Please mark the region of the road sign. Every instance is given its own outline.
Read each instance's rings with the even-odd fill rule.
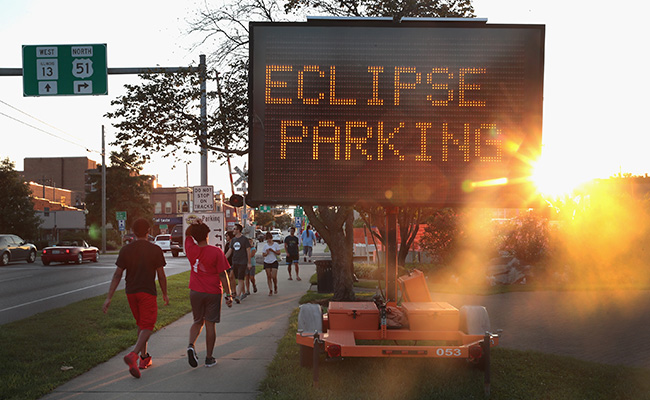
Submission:
[[[210,228],[210,232],[208,235],[208,244],[216,246],[223,250],[225,247],[225,216],[223,212],[215,212],[211,213],[183,213],[183,226],[182,230],[184,233],[189,224],[195,219],[200,219]]]
[[[118,220],[118,225],[119,231],[124,231],[126,230],[125,221],[126,220]]]
[[[239,167],[235,166],[234,169],[240,177],[234,182],[234,185],[237,186],[242,182],[248,182],[247,175],[247,171],[242,171]]]
[[[304,216],[304,212],[302,208],[303,207],[297,206],[294,210],[294,216],[299,217],[300,217]]]
[[[127,212],[125,211],[117,211],[116,214],[116,220],[121,221],[125,221],[127,218]]]
[[[23,45],[23,96],[82,95],[107,95],[107,63],[106,44],[84,44],[82,45]]]
[[[271,206],[267,206],[269,205],[265,206],[260,206],[259,209],[260,212],[270,212],[271,210]]]
[[[213,186],[209,185],[210,186],[193,186],[194,212],[210,211],[214,211],[214,190]]]

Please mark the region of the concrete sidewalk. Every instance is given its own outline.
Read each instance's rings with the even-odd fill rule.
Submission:
[[[288,325],[288,318],[292,311],[299,306],[298,301],[310,287],[309,278],[315,273],[315,264],[303,263],[301,257],[300,274],[302,281],[288,280],[287,266],[281,263],[278,273],[278,295],[269,296],[265,271],[256,275],[258,291],[230,309],[223,305],[221,321],[217,326],[217,340],[214,355],[219,364],[211,368],[204,368],[205,348],[205,332],[201,333],[196,343],[200,366],[194,369],[188,365],[186,350],[192,318],[189,314],[152,335],[148,349],[153,358],[153,366],[143,371],[140,379],[132,378],[122,357],[132,350],[127,350],[84,374],[57,388],[43,399],[125,399],[136,398],[140,400],[153,399],[196,399],[200,397],[222,398],[232,400],[255,399],[258,394],[258,385],[266,375],[266,368],[276,353],[278,339],[285,335]]]

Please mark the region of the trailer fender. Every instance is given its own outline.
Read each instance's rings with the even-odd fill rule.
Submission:
[[[462,306],[460,309],[460,313],[459,330],[470,335],[483,335],[490,330],[490,322],[488,313],[485,307],[472,305],[470,306]]]

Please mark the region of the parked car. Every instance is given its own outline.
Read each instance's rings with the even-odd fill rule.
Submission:
[[[271,231],[273,237],[273,241],[279,243],[279,244],[283,244],[284,243],[284,239],[281,233]]]
[[[99,262],[99,251],[97,247],[91,246],[86,242],[82,240],[80,241],[62,241],[54,246],[43,248],[41,255],[42,264],[48,266],[52,262],[56,262],[65,263],[72,262],[80,264],[84,261]]]
[[[123,244],[126,245],[132,242],[136,239],[135,235],[130,233],[131,234],[125,234],[123,238]],[[152,235],[148,235],[148,238],[149,242],[153,242],[154,241],[154,237]]]
[[[180,253],[184,251],[183,234],[183,224],[178,224],[172,229],[171,234],[171,242],[170,246],[173,257],[178,257]]]
[[[157,235],[154,240],[154,244],[158,245],[163,251],[164,252],[171,251],[171,235],[169,234],[160,234],[162,235]]]
[[[9,234],[0,234],[0,265],[4,266],[13,261],[26,261],[29,263],[33,263],[36,258],[36,254],[37,250],[35,244],[28,243],[17,235]]]

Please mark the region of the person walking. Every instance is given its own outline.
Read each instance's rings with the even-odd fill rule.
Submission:
[[[253,239],[250,237],[249,242],[251,246],[250,250],[251,256],[251,266],[247,268],[245,276],[246,297],[250,295],[250,287],[252,283],[253,289],[253,293],[257,293],[256,278],[255,280],[256,270],[256,258],[257,246]]]
[[[232,251],[227,258],[228,262],[231,267],[228,271],[230,284],[230,293],[232,293],[234,299],[236,291],[236,279],[232,261]],[[226,241],[224,249],[224,253],[228,255],[228,251],[230,248],[230,242],[235,236],[233,231],[226,231]]]
[[[230,247],[226,255],[227,258],[232,254],[233,265],[235,276],[238,281],[235,302],[240,303],[242,299],[246,297],[244,289],[246,269],[251,267],[251,259],[250,244],[247,238],[242,235],[243,227],[239,224],[235,224],[234,231],[235,237],[230,242]]]
[[[277,278],[278,267],[279,267],[277,256],[279,256],[281,252],[279,246],[279,244],[273,241],[273,235],[268,231],[265,236],[266,240],[263,247],[262,254],[264,258],[264,267],[267,277],[267,282],[269,289],[269,296],[273,296],[273,292],[278,293]]]
[[[314,233],[311,229],[311,225],[307,225],[306,230],[302,233],[301,237],[303,248],[304,262],[311,261],[312,254],[313,250],[313,246],[316,238]]]
[[[192,308],[193,320],[189,333],[189,344],[187,349],[188,361],[193,368],[198,367],[198,358],[194,345],[204,326],[206,330],[206,348],[205,367],[213,367],[217,362],[213,355],[214,348],[216,341],[216,323],[220,322],[223,289],[228,288],[225,297],[227,307],[232,307],[232,298],[230,294],[229,272],[230,266],[222,250],[207,243],[210,228],[199,219],[195,219],[188,227],[185,233],[186,237],[184,245],[185,253],[191,266],[189,283],[190,293],[190,303]]]
[[[296,229],[292,226],[290,229],[290,235],[285,238],[284,243],[285,250],[286,254],[286,261],[288,266],[289,280],[292,280],[292,274],[291,263],[295,264],[296,276],[296,280],[300,281],[301,279],[299,276],[299,238],[295,234]]]
[[[147,220],[140,218],[135,221],[132,228],[136,239],[121,249],[116,262],[117,267],[113,275],[107,296],[103,306],[103,312],[107,313],[113,296],[126,269],[126,286],[125,290],[129,305],[138,327],[137,341],[133,350],[124,357],[124,362],[128,365],[131,375],[139,379],[141,375],[140,369],[146,369],[152,365],[152,358],[147,349],[147,343],[153,331],[157,318],[157,292],[155,282],[157,277],[163,296],[164,304],[169,305],[166,276],[164,270],[166,263],[162,249],[148,240],[150,226]]]

